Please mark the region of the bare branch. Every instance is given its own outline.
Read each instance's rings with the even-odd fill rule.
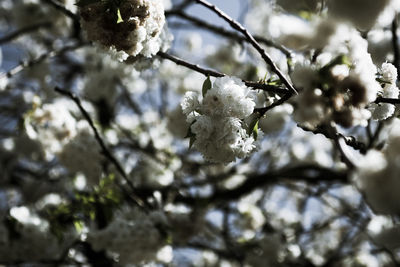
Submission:
[[[243,34],[251,45],[256,49],[264,60],[271,68],[274,73],[280,78],[282,82],[293,94],[297,94],[297,90],[294,87],[279,69],[268,54],[260,45],[248,31],[248,30],[221,10],[207,1],[203,0],[194,0],[199,4],[203,5],[215,13],[220,17],[230,24],[232,28],[237,30]]]
[[[117,170],[124,179],[129,186],[133,193],[128,195],[141,207],[145,208],[145,202],[138,196],[135,188],[132,183],[129,179],[122,166],[107,147],[104,141],[100,135],[91,118],[87,111],[84,109],[78,96],[71,92],[57,87],[56,86],[55,91],[68,97],[75,102],[85,119],[89,124],[94,134],[96,140],[100,146],[105,157],[115,166]]]
[[[78,43],[73,45],[67,46],[59,50],[53,51],[48,52],[41,55],[36,58],[30,60],[26,60],[21,63],[5,73],[0,73],[0,79],[7,77],[9,78],[17,74],[25,69],[33,66],[39,64],[47,59],[59,56],[69,51],[71,51],[79,48],[87,44],[85,43]]]
[[[223,77],[228,75],[211,69],[207,69],[199,66],[200,65],[190,63],[184,60],[173,55],[168,54],[164,52],[159,51],[157,54],[159,57],[170,60],[174,62],[178,65],[179,65],[183,66],[200,73],[206,76],[217,77]],[[246,85],[246,86],[251,87],[255,89],[259,89],[270,92],[277,93],[288,93],[288,90],[284,88],[276,86],[261,83],[253,82],[242,80]]]
[[[392,35],[392,41],[394,57],[394,65],[397,69],[398,72],[400,72],[400,54],[399,41],[399,37],[397,33],[398,28],[397,13],[396,13],[393,20],[391,27]]]
[[[48,28],[52,26],[53,25],[49,22],[42,22],[40,23],[34,24],[17,30],[4,36],[5,37],[0,38],[0,45],[11,41],[25,34],[39,30],[42,28]]]
[[[395,104],[394,105],[400,104],[400,99],[396,98],[390,98],[378,97],[375,101],[374,103],[378,104],[381,103]]]
[[[74,21],[79,23],[79,19],[78,15],[77,15],[66,8],[65,7],[65,6],[58,2],[53,0],[40,0],[43,2],[52,6],[56,9],[63,13],[68,17],[72,19]]]
[[[241,42],[245,41],[248,42],[247,38],[236,33],[236,32],[228,30],[222,27],[216,26],[205,21],[195,17],[187,14],[181,10],[176,9],[165,12],[166,16],[177,16],[190,22],[197,26],[201,27],[219,35]],[[254,39],[257,41],[267,46],[273,47],[279,50],[288,57],[292,57],[292,52],[285,47],[270,40],[261,36],[256,36],[255,34]]]

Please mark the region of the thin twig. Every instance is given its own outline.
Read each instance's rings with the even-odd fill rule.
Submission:
[[[245,41],[248,42],[247,38],[233,31],[228,30],[223,27],[216,26],[205,21],[185,13],[181,10],[175,9],[165,12],[166,16],[177,16],[190,22],[197,26],[201,27],[219,35],[235,40],[239,42]],[[254,39],[259,42],[267,46],[273,47],[279,50],[288,57],[292,57],[292,53],[288,49],[283,46],[261,36],[254,35]]]
[[[188,68],[202,74],[206,76],[217,77],[222,77],[227,76],[226,74],[210,69],[203,68],[196,64],[190,63],[184,60],[173,55],[171,55],[161,51],[160,50],[157,54],[157,55],[162,58],[167,59],[174,62],[178,65],[180,65]],[[265,84],[261,83],[253,82],[242,80],[246,85],[246,86],[251,87],[255,89],[259,89],[270,92],[279,93],[288,93],[288,90],[284,88],[272,85]]]
[[[338,137],[343,138],[346,144],[356,150],[360,151],[360,153],[365,154],[367,150],[367,146],[362,142],[358,141],[354,136],[346,136],[340,133],[336,132],[335,136]],[[331,139],[334,137],[328,132],[326,128],[324,128],[310,129],[304,126],[298,125],[296,125],[305,131],[310,132],[314,134],[321,134],[325,136],[326,138]]]
[[[195,71],[203,74],[206,76],[218,77],[222,77],[226,76],[225,74],[214,70],[210,69],[203,68],[196,64],[193,64],[186,61],[173,55],[171,55],[161,51],[160,51],[156,54],[162,58],[167,59],[174,62],[179,65],[186,67]]]
[[[199,4],[203,5],[215,13],[220,17],[230,24],[232,28],[237,30],[243,34],[251,45],[257,50],[266,63],[270,66],[272,71],[279,77],[282,82],[289,90],[293,94],[297,94],[297,90],[294,87],[279,69],[268,54],[254,38],[248,31],[248,30],[217,7],[207,1],[203,0],[194,0]]]
[[[332,125],[329,125],[327,129],[328,133],[331,137],[331,139],[335,141],[334,142],[341,156],[341,159],[346,165],[350,170],[352,170],[356,168],[356,166],[350,157],[350,156],[347,150],[348,150],[345,137],[337,132],[336,127]]]
[[[400,99],[396,98],[390,98],[378,97],[375,101],[374,103],[378,104],[381,103],[396,104],[394,105],[399,104],[400,104]]]
[[[225,189],[217,189],[209,196],[185,196],[180,194],[176,196],[175,201],[177,203],[181,202],[186,204],[203,203],[206,205],[209,203],[215,203],[215,201],[227,201],[236,200],[248,194],[257,189],[265,188],[267,186],[284,180],[291,181],[303,181],[312,184],[320,184],[321,182],[336,183],[349,183],[348,172],[335,171],[321,166],[309,165],[301,166],[286,168],[282,168],[281,170],[264,173],[249,176],[245,182],[238,187],[229,190]]]
[[[19,37],[24,34],[39,30],[39,29],[44,28],[48,28],[52,26],[53,25],[49,22],[43,22],[39,23],[31,25],[24,27],[6,35],[1,38],[0,39],[0,45],[11,41]]]
[[[77,49],[85,45],[85,43],[78,43],[73,45],[67,46],[61,49],[48,52],[41,55],[36,58],[30,60],[26,60],[21,63],[5,73],[0,73],[0,79],[4,78],[5,77],[10,78],[15,75],[27,68],[39,64],[45,60],[51,58],[62,55],[63,54],[69,51]]]
[[[107,147],[104,141],[100,135],[93,121],[87,111],[84,109],[78,96],[71,92],[60,88],[56,86],[55,91],[68,97],[75,102],[85,119],[89,124],[94,134],[96,140],[100,146],[105,157],[115,166],[117,170],[124,179],[132,191],[133,194],[128,194],[140,207],[145,208],[145,202],[138,196],[134,187],[132,183],[129,179],[122,166]]]
[[[255,109],[254,111],[260,114],[260,116],[262,116],[268,111],[274,108],[275,107],[280,105],[287,101],[292,95],[291,93],[286,91],[286,94],[281,98],[270,105],[266,107],[260,108]]]
[[[46,3],[52,6],[56,9],[58,10],[74,21],[77,22],[79,22],[79,18],[78,15],[72,12],[66,8],[65,7],[65,6],[60,3],[53,0],[41,0],[41,1]]]
[[[397,69],[397,70],[400,74],[400,58],[399,37],[397,33],[398,28],[397,13],[396,13],[391,26],[392,36],[392,41],[394,57],[394,65]]]

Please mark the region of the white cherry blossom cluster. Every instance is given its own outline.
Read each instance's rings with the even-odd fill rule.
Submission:
[[[392,0],[382,0],[378,1],[372,0],[329,0],[327,2],[329,15],[337,19],[352,23],[356,28],[363,30],[368,30],[373,27],[382,11],[389,6]]]
[[[188,122],[191,123],[190,130],[195,137],[193,145],[197,150],[201,152],[206,160],[212,162],[228,163],[233,161],[237,158],[244,158],[255,149],[254,137],[248,134],[244,120],[252,114],[256,103],[252,97],[252,92],[239,79],[230,77],[223,77],[216,79],[211,89],[206,92],[202,100],[199,99],[199,94],[195,92],[187,92],[181,102],[182,111],[187,117]]]
[[[12,16],[15,16],[15,22],[19,28],[30,26],[37,23],[43,23],[48,22],[52,24],[50,31],[55,34],[66,34],[68,29],[72,26],[71,20],[59,11],[49,5],[45,5],[39,0],[15,0],[11,9]],[[65,6],[65,8],[72,12],[76,12],[75,0],[58,0],[54,1],[61,5]],[[48,31],[48,29],[44,31]]]
[[[357,170],[353,176],[355,182],[358,187],[365,195],[368,202],[377,213],[393,215],[397,215],[400,214],[400,198],[398,192],[398,188],[400,188],[400,183],[399,174],[400,168],[398,163],[400,147],[400,119],[395,119],[391,130],[387,139],[387,144],[385,148],[382,152],[375,150],[368,151],[368,154],[359,161]]]
[[[76,232],[71,229],[65,232],[61,240],[51,233],[49,222],[39,217],[26,207],[15,207],[10,210],[11,217],[13,221],[7,227],[5,223],[0,223],[0,257],[4,262],[23,261],[30,261],[32,262],[44,260],[58,260],[69,246],[70,246],[77,237]],[[17,235],[17,237],[13,237],[13,235]]]
[[[61,101],[61,100],[35,107],[26,115],[24,127],[25,131],[18,141],[29,147],[21,147],[21,149],[28,150],[33,150],[31,153],[43,154],[47,160],[51,160],[56,156],[60,163],[65,167],[73,174],[81,173],[85,175],[86,183],[90,185],[96,184],[101,177],[103,157],[100,152],[100,148],[88,124],[85,120],[77,120],[74,116],[75,111],[71,107],[76,105],[70,101]]]
[[[115,59],[108,53],[104,53],[104,50],[94,47],[88,47],[80,50],[79,53],[84,58],[85,76],[82,82],[83,97],[95,104],[103,102],[110,108],[114,106],[117,99],[120,94],[120,90],[117,89],[121,86],[125,86],[127,91],[131,93],[141,93],[147,89],[147,84],[139,75],[139,73],[132,64],[126,64]]]
[[[382,82],[382,88],[379,93],[382,97],[389,98],[399,98],[399,89],[396,84],[397,78],[397,70],[395,66],[390,63],[383,63],[381,68]],[[395,110],[395,105],[386,103],[381,103],[377,104],[371,104],[372,116],[373,120],[384,120],[390,117],[394,114]]]
[[[139,187],[143,186],[144,187],[158,188],[170,185],[174,180],[174,172],[181,167],[181,163],[179,159],[171,157],[166,164],[159,159],[150,157],[143,155],[139,160],[135,168],[131,171],[132,180],[135,186]]]
[[[116,213],[113,220],[106,228],[99,230],[93,230],[89,232],[87,240],[93,247],[95,251],[105,250],[116,254],[120,264],[143,264],[155,260],[166,263],[172,261],[172,248],[166,245],[165,238],[162,234],[162,229],[156,228],[166,226],[166,217],[162,212],[155,211],[148,214],[136,209],[126,209]]]
[[[371,112],[365,108],[376,99],[378,93],[381,88],[379,84],[375,79],[377,70],[367,50],[367,41],[362,38],[358,32],[344,25],[335,24],[336,29],[332,33],[332,41],[325,46],[322,54],[317,59],[316,65],[304,64],[297,64],[292,75],[292,79],[294,83],[301,91],[295,100],[297,107],[294,113],[294,117],[298,122],[310,127],[314,127],[329,121],[333,121],[342,126],[347,127],[358,125],[366,125],[367,121],[371,116]]]
[[[33,105],[38,105],[26,115],[24,125],[26,134],[30,140],[35,140],[41,144],[45,153],[48,158],[53,156],[61,151],[63,146],[71,140],[77,135],[77,131],[76,127],[77,121],[73,116],[70,109],[67,108],[67,105],[74,105],[70,102],[56,101],[54,102],[41,105],[38,103]]]
[[[117,52],[121,52],[125,55],[121,59],[125,59],[129,56],[135,57],[139,55],[146,57],[150,57],[154,55],[159,51],[163,44],[162,34],[165,21],[163,0],[127,0],[121,2],[117,10],[111,10],[107,13],[105,7],[107,1],[102,1],[95,3],[86,5],[80,8],[81,22],[82,28],[85,32],[89,40],[94,41],[106,48],[111,49]],[[117,21],[117,11],[120,14],[122,21]]]
[[[78,129],[78,134],[69,142],[63,146],[62,151],[58,154],[58,158],[61,164],[66,167],[71,174],[81,173],[84,174],[86,183],[89,186],[97,184],[101,177],[102,171],[102,162],[104,161],[104,157],[101,153],[100,147],[94,137],[91,133],[91,129],[85,127],[82,129]]]

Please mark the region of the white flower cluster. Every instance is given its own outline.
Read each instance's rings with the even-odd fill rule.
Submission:
[[[91,133],[91,129],[84,128],[69,142],[63,146],[62,151],[58,155],[59,160],[61,164],[67,168],[69,172],[73,174],[78,173],[83,173],[86,180],[86,184],[91,185],[96,185],[101,177],[102,171],[102,161],[105,159],[101,153],[100,148],[97,142],[94,137]]]
[[[10,11],[15,18],[15,22],[18,27],[26,27],[38,23],[50,22],[52,25],[51,32],[55,34],[66,34],[68,30],[72,24],[70,19],[59,11],[50,5],[44,4],[39,0],[15,0],[12,7]],[[65,7],[72,12],[76,11],[75,0],[57,0],[57,2]]]
[[[198,93],[192,92],[186,93],[181,103],[182,110],[191,126],[190,129],[195,136],[195,140],[193,146],[202,153],[205,159],[212,162],[228,163],[234,161],[237,157],[242,159],[255,149],[254,137],[248,135],[246,131],[246,126],[243,120],[252,114],[255,106],[255,102],[249,88],[246,87],[243,82],[236,78],[226,77],[216,79],[212,88],[208,90],[200,102]]]
[[[94,230],[89,232],[87,241],[92,245],[95,251],[105,250],[117,254],[119,263],[123,265],[128,264],[142,264],[156,259],[165,263],[167,263],[172,260],[172,250],[165,244],[165,238],[157,227],[161,227],[166,225],[166,218],[164,214],[156,211],[146,214],[141,211],[128,209],[115,214],[114,219],[107,227],[101,230]],[[165,252],[169,252],[167,256]]]
[[[359,162],[357,170],[353,176],[355,182],[360,190],[365,193],[366,199],[375,211],[383,214],[396,215],[400,214],[400,196],[398,193],[398,188],[400,188],[400,180],[399,175],[400,167],[398,163],[400,147],[400,120],[395,119],[393,127],[390,132],[387,141],[387,146],[383,152],[372,150],[363,158]]]
[[[47,157],[50,157],[61,151],[62,147],[77,135],[76,126],[76,120],[68,109],[65,103],[56,101],[53,103],[43,104],[42,106],[34,107],[33,111],[27,114],[25,121],[25,132],[30,139],[41,143]],[[73,104],[69,102],[68,104]]]
[[[389,63],[383,63],[381,68],[382,80],[383,89],[380,91],[382,97],[389,98],[399,98],[399,90],[396,84],[397,78],[397,70],[395,66]],[[375,120],[384,120],[388,118],[394,114],[395,110],[395,105],[386,103],[381,103],[379,104],[371,104],[372,114],[372,118]]]
[[[381,12],[390,4],[391,0],[378,0],[380,1],[372,0],[327,0],[328,6],[329,15],[335,18],[344,20],[349,22],[353,24],[358,28],[364,30],[369,30],[376,22]]]
[[[276,0],[277,4],[284,9],[289,12],[294,12],[292,13],[303,11],[317,11],[317,8],[319,8],[321,4],[321,0],[300,0],[296,1],[288,0]]]
[[[295,85],[302,90],[295,100],[298,106],[295,111],[294,116],[295,120],[310,127],[314,127],[325,122],[333,121],[340,125],[347,127],[358,125],[365,125],[372,114],[366,109],[367,105],[375,100],[378,92],[381,88],[379,84],[375,79],[377,70],[367,50],[367,41],[362,38],[358,32],[343,25],[337,25],[338,29],[334,33],[335,38],[331,38],[332,41],[324,48],[324,53],[317,60],[317,66],[312,66],[297,64],[292,75],[292,79]]]
[[[0,224],[0,259],[5,262],[22,261],[27,261],[32,262],[44,260],[58,260],[69,246],[70,246],[76,237],[76,234],[73,230],[65,232],[62,240],[58,238],[50,232],[50,226],[48,222],[34,214],[26,207],[15,207],[10,210],[11,216],[15,220],[12,224],[7,226],[3,223]],[[13,234],[18,236],[12,237]]]
[[[167,186],[171,184],[174,180],[174,173],[181,165],[181,161],[177,158],[171,158],[170,164],[164,164],[161,160],[153,158],[143,155],[137,164],[136,168],[133,169],[131,173],[132,179],[136,187],[140,187],[140,186],[156,188]]]
[[[138,56],[139,54],[145,57],[150,57],[158,52],[162,45],[163,41],[161,37],[165,21],[163,2],[162,0],[127,0],[120,3],[119,10],[122,21],[117,23],[117,10],[112,10],[106,11],[105,6],[108,3],[103,1],[96,3],[87,5],[80,8],[81,24],[89,40],[98,42],[104,47],[113,49],[118,52],[123,51],[128,56]]]
[[[126,64],[114,59],[111,55],[96,47],[87,47],[79,51],[80,55],[86,60],[84,61],[85,67],[85,76],[83,80],[83,96],[94,103],[98,103],[99,101],[103,101],[110,107],[115,106],[115,102],[119,94],[119,89],[118,91],[119,84],[126,86],[127,91],[134,93],[141,93],[147,89],[146,82],[139,76],[139,72],[137,72],[132,64]]]
[[[64,165],[73,175],[79,172],[84,174],[88,185],[96,184],[101,175],[102,169],[102,161],[103,157],[100,152],[100,148],[88,124],[85,120],[77,121],[73,116],[73,111],[70,106],[75,106],[75,103],[60,100],[35,107],[25,118],[25,134],[18,141],[29,147],[21,149],[38,150],[39,155],[44,155],[46,159],[50,160],[57,156],[60,163]]]

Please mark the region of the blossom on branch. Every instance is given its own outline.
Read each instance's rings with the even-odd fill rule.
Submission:
[[[194,147],[203,154],[204,158],[209,161],[227,163],[234,161],[236,157],[243,158],[255,149],[254,138],[247,133],[247,126],[244,120],[252,114],[255,106],[254,96],[250,89],[245,86],[243,82],[236,78],[229,77],[217,78],[213,86],[207,91],[201,101],[196,93],[192,92],[186,93],[181,103],[182,109],[187,118],[191,124],[190,131],[195,136]]]

